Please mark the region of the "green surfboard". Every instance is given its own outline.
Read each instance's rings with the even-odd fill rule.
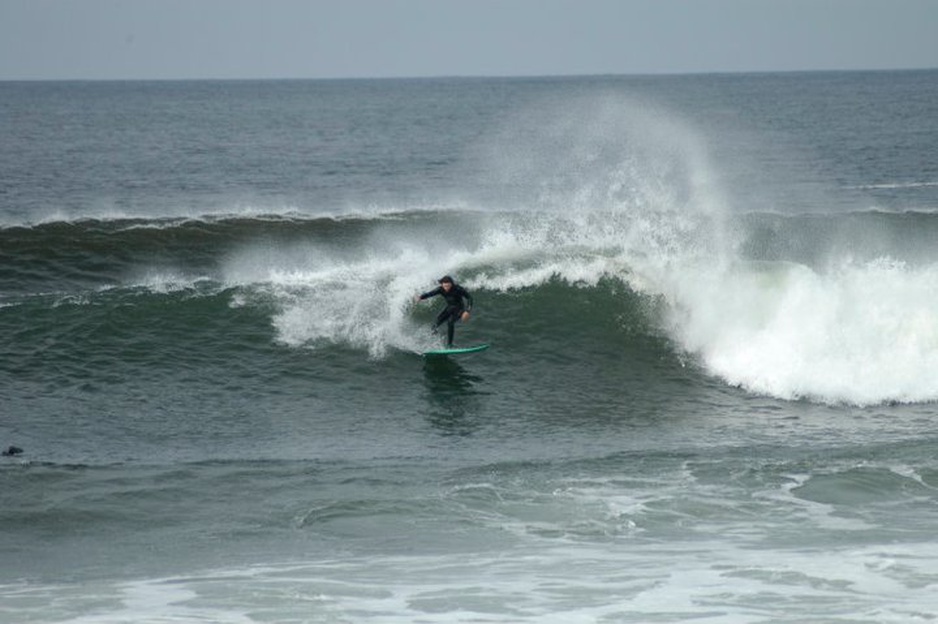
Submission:
[[[424,356],[434,356],[455,355],[480,352],[488,349],[489,347],[488,343],[475,346],[462,348],[447,348],[432,350],[423,353]]]

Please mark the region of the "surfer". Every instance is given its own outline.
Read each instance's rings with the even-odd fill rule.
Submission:
[[[457,321],[468,321],[473,303],[472,297],[466,289],[455,282],[451,276],[447,275],[438,280],[439,286],[435,289],[417,296],[416,300],[419,301],[439,295],[444,298],[446,306],[437,316],[433,327],[434,331],[445,322],[447,326],[447,348],[451,348],[453,344],[455,325]]]

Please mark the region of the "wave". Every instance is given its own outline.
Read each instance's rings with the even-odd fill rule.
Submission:
[[[235,331],[251,338],[242,344],[327,353],[338,347],[379,361],[426,349],[435,340],[426,330],[433,306],[414,304],[414,294],[431,289],[441,274],[453,274],[478,295],[475,319],[460,330],[460,336],[493,340],[499,336],[525,334],[529,347],[546,333],[562,331],[568,341],[622,341],[625,355],[641,349],[666,350],[730,385],[773,397],[865,404],[938,400],[938,381],[928,377],[938,355],[938,257],[932,248],[938,225],[937,214],[858,212],[819,215],[738,214],[705,149],[707,142],[692,126],[648,103],[592,98],[522,111],[469,150],[471,186],[486,189],[445,205],[377,206],[332,215],[252,211],[200,216],[73,219],[0,226],[0,323],[25,345],[67,323],[113,329],[115,319],[172,342],[171,354],[185,354],[184,344],[212,350]]]
[[[857,185],[847,188],[853,188],[863,190],[885,190],[908,189],[914,189],[938,187],[938,181],[912,181],[910,182],[891,182]]]
[[[794,262],[741,264],[722,274],[687,274],[670,326],[683,347],[698,354],[710,371],[733,384],[751,391],[789,399],[806,398],[857,404],[932,401],[938,398],[938,384],[931,372],[938,361],[938,316],[935,312],[938,266],[918,268],[899,262],[886,259],[864,263],[847,263],[820,272]]]
[[[542,212],[432,211],[389,214],[379,218],[310,219],[279,215],[256,218],[92,221],[0,229],[4,257],[0,317],[9,337],[5,355],[29,363],[28,345],[69,332],[76,344],[100,357],[158,359],[238,358],[238,348],[355,349],[374,359],[426,349],[436,339],[425,330],[436,307],[414,304],[413,294],[430,289],[441,273],[452,273],[477,295],[477,315],[460,333],[475,340],[517,332],[530,336],[561,326],[567,340],[617,339],[627,354],[647,347],[693,358],[709,374],[748,391],[786,399],[859,404],[938,401],[938,380],[930,373],[938,362],[938,264],[931,251],[938,216],[925,213],[858,213],[822,216],[745,215],[729,219],[661,211],[646,213],[597,211],[568,215]],[[148,349],[128,348],[135,341]]]

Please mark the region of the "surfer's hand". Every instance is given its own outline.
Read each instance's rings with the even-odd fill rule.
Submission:
[[[464,311],[461,316],[461,320],[464,322],[468,321],[470,314],[468,311]]]

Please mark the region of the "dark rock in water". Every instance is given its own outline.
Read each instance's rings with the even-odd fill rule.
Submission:
[[[14,456],[23,453],[23,449],[15,446],[10,446],[0,454],[0,455],[5,456]]]

